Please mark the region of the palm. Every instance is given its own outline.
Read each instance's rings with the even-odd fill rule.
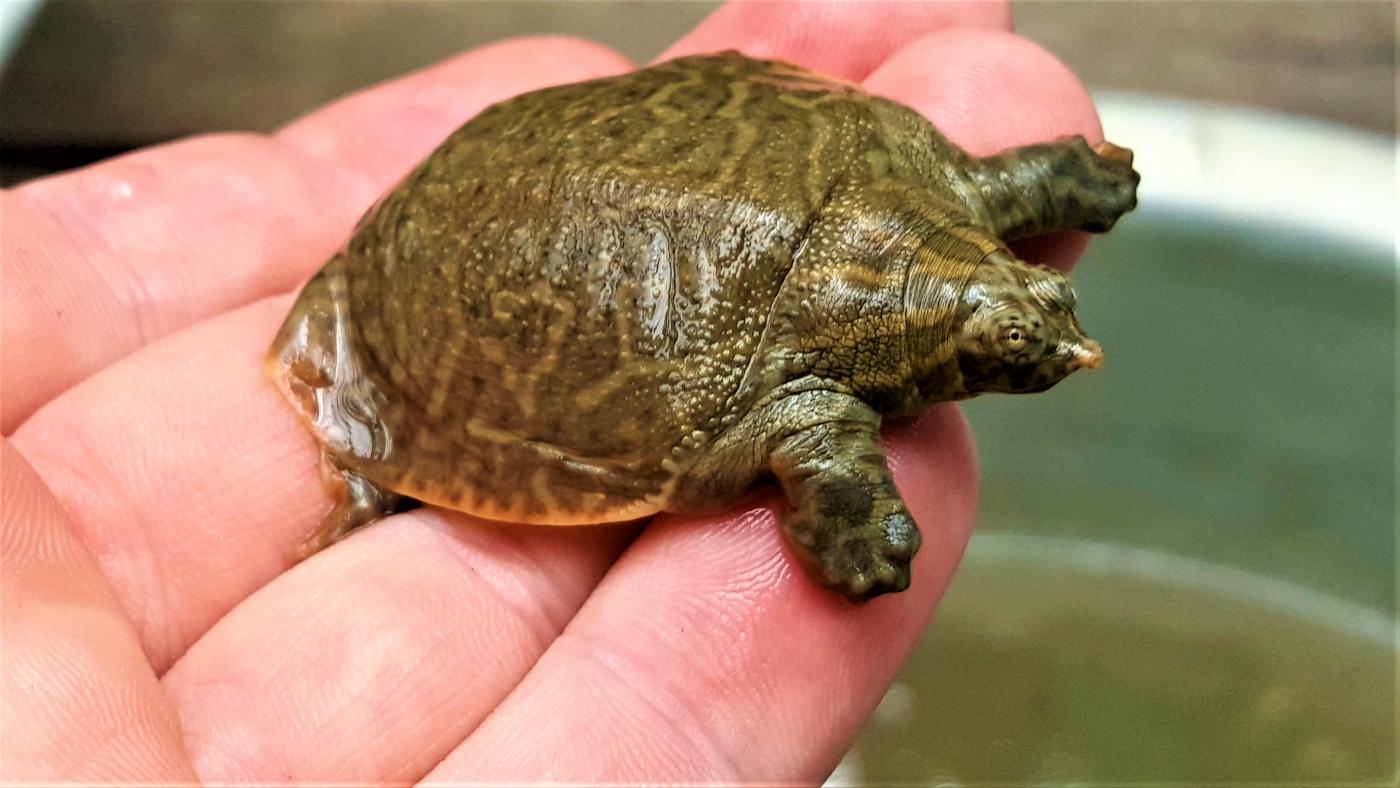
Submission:
[[[957,562],[970,530],[976,487],[972,449],[958,412],[948,407],[888,436],[897,476],[926,536],[913,590],[856,609],[792,570],[764,500],[709,519],[662,516],[648,528],[513,529],[430,509],[401,514],[299,565],[293,554],[327,504],[316,477],[314,446],[261,375],[261,357],[297,285],[331,253],[362,209],[453,128],[490,102],[536,87],[621,72],[631,66],[614,53],[575,40],[533,39],[495,45],[328,106],[272,136],[214,136],[173,143],[4,194],[4,606],[4,775],[7,780],[264,781],[812,780],[830,770],[912,646]],[[1006,9],[996,4],[811,5],[796,9],[771,3],[724,8],[671,52],[732,48],[802,62],[922,109],[952,138],[980,152],[1076,132],[1095,136],[1098,128],[1084,91],[1052,58],[1006,32]]]

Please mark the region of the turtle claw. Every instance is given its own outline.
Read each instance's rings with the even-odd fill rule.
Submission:
[[[1093,151],[1101,157],[1120,164],[1131,167],[1134,160],[1134,155],[1131,149],[1119,146],[1105,140],[1093,146]]]

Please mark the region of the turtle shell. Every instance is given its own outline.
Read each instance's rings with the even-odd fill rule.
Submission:
[[[272,349],[270,371],[300,408],[332,462],[398,494],[496,519],[545,524],[589,523],[633,519],[664,509],[673,483],[712,437],[744,413],[776,378],[781,358],[766,333],[771,310],[810,224],[838,180],[869,151],[882,149],[868,94],[786,64],[723,55],[681,59],[623,76],[538,91],[492,106],[457,131],[363,218],[348,243],[305,287]]]

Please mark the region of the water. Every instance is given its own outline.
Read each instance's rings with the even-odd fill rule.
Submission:
[[[1043,782],[1047,783],[1378,781],[1393,774],[1395,687],[1391,622],[1377,612],[1269,578],[1165,554],[1064,541],[991,535],[975,548],[930,637],[879,709],[856,749],[852,766],[865,781],[930,783]]]
[[[833,782],[1024,783],[1391,781],[1396,773],[1395,270],[1387,251],[1366,251],[1286,229],[1176,221],[1147,212],[1097,242],[1075,276],[1085,327],[1106,346],[1107,365],[1038,397],[976,400],[968,405],[985,467],[979,534],[931,629]]]

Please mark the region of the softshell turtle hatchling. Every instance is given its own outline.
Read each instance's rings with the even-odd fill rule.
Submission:
[[[1128,150],[1075,138],[975,159],[952,144],[916,111],[792,65],[729,54],[681,58],[626,75],[532,92],[490,107],[454,133],[361,220],[347,244],[306,284],[273,345],[268,369],[322,445],[322,468],[338,502],[307,546],[313,550],[415,500],[505,521],[558,525],[634,520],[661,511],[713,510],[771,474],[790,500],[781,528],[816,580],[858,600],[905,588],[920,539],[877,442],[881,420],[985,392],[1039,392],[1103,357],[1074,317],[1074,294],[1062,274],[1017,260],[1002,242],[1064,228],[1103,232],[1135,204],[1136,175]]]

